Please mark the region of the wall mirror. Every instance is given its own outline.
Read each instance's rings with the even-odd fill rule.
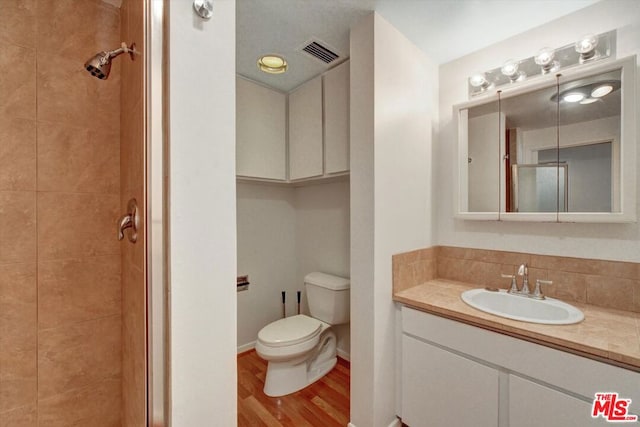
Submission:
[[[520,221],[586,222],[631,222],[636,220],[636,134],[637,118],[635,110],[636,60],[634,56],[622,60],[586,65],[551,75],[545,75],[500,91],[489,92],[480,99],[453,107],[458,129],[458,190],[456,216],[465,219]]]

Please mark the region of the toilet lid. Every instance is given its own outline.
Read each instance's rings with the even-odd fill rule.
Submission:
[[[278,347],[296,344],[313,338],[320,333],[322,326],[321,322],[305,315],[296,315],[290,317],[284,318],[271,323],[260,330],[258,334],[258,339],[263,343],[269,346]]]

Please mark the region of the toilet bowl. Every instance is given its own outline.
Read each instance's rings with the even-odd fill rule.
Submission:
[[[329,372],[337,364],[336,347],[336,336],[331,326],[349,322],[349,280],[321,273],[311,273],[305,277],[305,285],[311,316],[301,314],[274,321],[260,330],[256,344],[256,351],[259,356],[268,362],[264,388],[264,394],[275,397],[293,393],[313,383]]]

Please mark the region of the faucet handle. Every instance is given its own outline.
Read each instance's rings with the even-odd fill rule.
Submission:
[[[531,296],[532,298],[537,299],[543,300],[546,298],[545,297],[541,290],[541,285],[551,285],[553,282],[549,280],[545,280],[537,279],[536,282],[535,288],[533,293]]]
[[[516,279],[516,275],[502,274],[501,273],[501,277],[511,279],[510,290],[509,288],[508,293],[516,293],[518,292]]]

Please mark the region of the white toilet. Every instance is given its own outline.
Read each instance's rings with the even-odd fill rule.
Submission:
[[[268,361],[268,365],[264,389],[265,394],[273,397],[286,395],[297,391],[315,382],[331,370],[337,362],[336,351],[336,336],[330,326],[349,323],[350,280],[315,271],[305,276],[305,286],[311,317],[304,315],[295,315],[272,322],[260,330],[256,344],[257,355]]]

